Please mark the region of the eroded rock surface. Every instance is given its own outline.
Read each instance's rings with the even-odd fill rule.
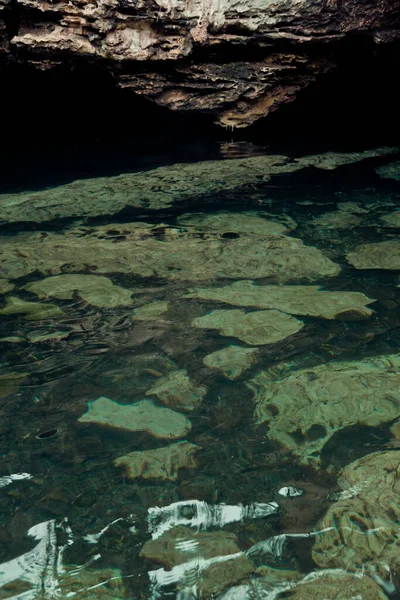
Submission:
[[[357,361],[333,362],[321,365],[314,368],[299,370],[281,380],[276,380],[268,372],[260,373],[248,384],[255,391],[256,417],[259,423],[269,423],[268,438],[275,441],[296,456],[302,464],[320,466],[320,455],[325,445],[336,432],[356,424],[370,426],[376,426],[390,422],[400,416],[400,356],[391,355]]]
[[[400,269],[400,241],[396,240],[387,240],[389,241],[367,244],[362,246],[347,255],[348,262],[358,269],[381,269],[396,270]]]
[[[400,568],[400,556],[398,551],[400,540],[398,525],[400,510],[398,499],[400,491],[400,451],[387,451],[369,454],[345,467],[338,479],[342,492],[337,495],[338,499],[334,502],[318,525],[320,529],[329,528],[329,530],[318,536],[313,548],[313,558],[320,567],[334,567],[352,570],[366,570],[372,574],[377,573],[384,580],[389,581],[391,572],[397,579]]]
[[[361,320],[369,317],[374,312],[366,306],[374,301],[361,293],[341,291],[325,291],[317,286],[279,286],[271,285],[267,286],[255,285],[253,281],[243,280],[223,287],[203,288],[196,288],[187,296],[223,302],[233,305],[273,309],[278,309],[289,314],[321,317],[326,319],[355,320]]]

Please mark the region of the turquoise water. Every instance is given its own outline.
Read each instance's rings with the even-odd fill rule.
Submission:
[[[371,265],[357,269],[347,258],[364,245],[398,241],[400,190],[398,180],[381,177],[376,169],[398,159],[399,153],[354,158],[344,165],[332,157],[323,169],[315,156],[309,166],[292,169],[296,157],[286,158],[282,172],[268,172],[266,164],[246,166],[236,182],[240,161],[267,157],[265,150],[247,144],[222,146],[218,160],[185,162],[196,169],[187,177],[184,164],[173,178],[155,176],[149,163],[139,179],[123,180],[123,192],[114,181],[87,180],[73,189],[53,186],[35,197],[20,189],[0,196],[2,291],[0,314],[0,393],[1,403],[0,496],[0,581],[3,598],[211,598],[283,598],[303,578],[321,568],[343,568],[341,555],[350,573],[365,573],[393,598],[398,598],[396,563],[382,551],[362,556],[345,534],[335,556],[327,550],[318,564],[313,547],[316,539],[324,537],[322,518],[341,496],[340,470],[373,452],[395,451],[399,442],[395,424],[400,416],[396,358],[400,340],[398,247],[387,252]],[[364,497],[364,534],[381,525],[388,531],[387,546],[398,544],[398,508],[374,516]],[[300,392],[290,397],[291,376],[307,372],[300,386],[316,395],[307,417],[305,408],[292,412]],[[229,302],[216,299],[215,294],[239,281],[264,288],[262,300],[248,301],[244,288],[233,288]],[[301,287],[293,301],[281,296],[271,305],[271,285],[292,294],[293,286],[322,286],[303,302]],[[323,306],[317,306],[320,291],[354,294],[340,311],[330,295]],[[43,279],[76,274],[90,276],[84,283],[68,282],[43,288]],[[241,351],[229,365],[205,357],[233,346]],[[237,311],[225,325],[226,312],[215,325],[200,320],[221,311]],[[188,455],[171,458],[171,446],[188,442]],[[210,169],[221,163],[232,165],[205,185]],[[108,398],[108,415],[93,416],[102,397]],[[338,372],[337,379],[321,382],[326,365]],[[134,452],[132,472],[119,458]],[[357,389],[346,375],[357,364]],[[254,313],[266,322],[245,321]],[[348,505],[353,516],[360,505]],[[261,399],[272,390],[272,401]]]

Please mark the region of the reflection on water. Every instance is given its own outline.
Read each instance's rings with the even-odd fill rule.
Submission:
[[[363,153],[311,155],[304,157],[266,155],[265,148],[224,143],[219,161],[195,162],[114,177],[80,181],[41,191],[0,195],[0,263],[0,397],[1,403],[0,498],[0,592],[2,599],[92,598],[253,600],[347,598],[379,599],[400,598],[399,581],[400,406],[399,225],[399,150],[385,148]]]

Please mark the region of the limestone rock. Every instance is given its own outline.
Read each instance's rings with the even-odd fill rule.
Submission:
[[[168,311],[169,305],[167,301],[155,301],[148,304],[143,305],[137,308],[133,312],[133,320],[142,321],[160,321],[159,317]]]
[[[157,588],[172,582],[176,584],[178,589],[185,590],[196,587],[197,593],[203,598],[213,598],[227,587],[234,584],[250,574],[255,570],[254,564],[239,551],[236,537],[233,533],[219,532],[192,532],[189,528],[178,526],[166,532],[159,538],[146,542],[139,554],[143,557],[157,561],[169,569],[167,572],[162,569],[151,572],[150,576]]]
[[[218,370],[230,380],[234,380],[241,376],[243,373],[257,362],[257,348],[246,348],[234,345],[232,345],[212,353],[203,358],[203,362],[207,367]]]
[[[381,269],[396,270],[400,269],[400,241],[394,240],[387,240],[389,241],[367,244],[362,246],[347,255],[348,262],[358,269]]]
[[[362,219],[358,216],[342,210],[330,212],[314,219],[310,223],[310,225],[323,229],[351,229],[361,225]]]
[[[399,229],[400,227],[400,211],[395,211],[391,213],[390,214],[384,215],[380,218],[380,222],[386,227],[390,228]]]
[[[252,235],[256,234],[268,237],[272,237],[282,235],[296,227],[296,223],[291,219],[287,218],[285,224],[269,220],[262,217],[262,213],[246,212],[235,212],[221,211],[216,213],[204,214],[205,213],[195,214],[189,213],[178,218],[178,224],[187,227],[193,227],[219,233],[232,233]]]
[[[6,279],[4,279],[0,278],[0,295],[1,295],[5,294],[13,289],[14,289],[15,285],[11,282]]]
[[[30,373],[12,373],[8,373],[0,375],[0,399],[3,399],[13,394],[18,392],[21,384],[26,380]]]
[[[253,281],[242,280],[223,287],[201,288],[194,289],[187,297],[192,297],[223,302],[233,305],[272,309],[278,309],[289,314],[319,317],[327,319],[336,319],[352,321],[362,320],[371,316],[373,311],[366,306],[374,301],[361,293],[341,291],[326,291],[317,286],[276,286],[272,285],[266,286],[255,285]]]
[[[195,319],[191,322],[194,327],[210,329],[217,329],[220,334],[226,336],[235,337],[250,345],[263,345],[276,343],[296,333],[302,329],[303,323],[295,318],[276,310],[268,310],[247,312],[239,310],[215,310],[201,317]]]
[[[400,161],[393,161],[386,165],[381,166],[376,169],[376,171],[380,177],[385,178],[393,179],[400,182]]]
[[[167,408],[159,407],[149,400],[145,400],[129,405],[122,405],[105,397],[101,397],[96,400],[88,403],[88,411],[78,419],[81,422],[94,423],[122,429],[129,431],[145,431],[157,438],[170,439],[174,439],[186,436],[191,428],[190,421],[183,415]]]
[[[84,300],[94,306],[106,308],[111,308],[119,306],[129,306],[133,303],[130,291],[116,285],[108,278],[103,276],[79,274],[66,274],[47,278],[27,284],[24,289],[36,294],[40,299],[51,297],[61,299],[73,299],[75,292]]]
[[[6,307],[0,310],[0,315],[13,315],[22,314],[28,320],[44,320],[62,316],[64,314],[60,307],[50,303],[28,302],[24,301],[17,297],[11,296],[6,298]]]
[[[158,449],[132,452],[118,458],[114,462],[114,466],[125,468],[130,479],[142,478],[147,479],[177,480],[180,468],[197,468],[197,463],[194,456],[201,449],[194,444],[185,441],[180,442]]]
[[[146,395],[155,395],[166,405],[176,409],[190,411],[199,408],[205,395],[207,394],[207,390],[206,386],[198,385],[194,384],[189,377],[187,371],[183,369],[182,370],[174,371],[159,379],[151,389],[147,391]]]
[[[373,452],[357,460],[344,468],[339,478],[339,482],[342,492],[337,494],[338,500],[334,502],[318,525],[318,529],[331,528],[317,537],[313,549],[313,558],[320,567],[335,567],[352,570],[365,570],[372,573],[376,572],[384,581],[390,578],[388,567],[393,575],[398,576],[400,568],[400,556],[398,551],[400,540],[398,524],[400,517],[400,508],[398,500],[400,489],[400,451]]]
[[[361,574],[354,575],[340,569],[329,569],[314,572],[307,576],[301,581],[290,591],[285,591],[283,596],[277,595],[277,600],[285,598],[288,600],[331,600],[388,600],[387,596],[373,579],[365,575]]]
[[[11,238],[0,238],[0,260],[4,276],[13,279],[38,271],[45,276],[61,274],[66,267],[70,273],[90,270],[100,274],[116,273],[133,274],[145,277],[159,277],[174,280],[200,281],[222,278],[269,278],[273,284],[302,281],[314,281],[324,277],[335,277],[340,271],[340,267],[315,248],[304,245],[299,239],[282,236],[266,239],[260,235],[242,236],[237,239],[225,239],[214,233],[205,233],[201,236],[175,230],[165,230],[162,239],[151,234],[151,229],[110,224],[107,229],[101,226],[84,230],[77,228],[58,233],[49,233],[39,238],[32,232]],[[114,243],[113,232],[116,228],[120,242]]]
[[[281,380],[275,380],[266,372],[258,374],[248,385],[255,391],[256,415],[258,423],[266,422],[269,426],[268,437],[296,456],[302,464],[320,466],[320,455],[325,445],[335,433],[345,428],[358,424],[372,427],[391,422],[400,416],[400,357],[396,355],[378,357],[346,362],[337,361],[312,368],[299,370]]]

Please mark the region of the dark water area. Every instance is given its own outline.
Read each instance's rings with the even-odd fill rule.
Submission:
[[[319,112],[309,138],[305,128],[297,136],[279,135],[286,113],[272,121],[270,135],[262,128],[249,134],[218,132],[208,121],[172,116],[135,101],[146,115],[133,139],[112,130],[124,128],[129,98],[118,115],[115,100],[104,131],[99,123],[99,112],[84,113],[62,120],[62,110],[84,80],[77,79],[64,100],[62,90],[49,107],[54,119],[54,140],[43,134],[43,116],[23,134],[24,116],[1,164],[0,203],[0,410],[0,590],[4,598],[216,599],[231,600],[328,597],[324,586],[332,568],[340,590],[346,574],[367,585],[376,598],[400,598],[398,561],[399,523],[400,316],[399,161],[395,128],[349,141],[342,131],[329,139],[318,133]],[[326,580],[315,593],[306,585],[318,585],[319,572]],[[32,101],[33,114],[38,110],[42,95]],[[357,477],[346,470],[357,460]],[[364,597],[356,586],[353,597]]]

